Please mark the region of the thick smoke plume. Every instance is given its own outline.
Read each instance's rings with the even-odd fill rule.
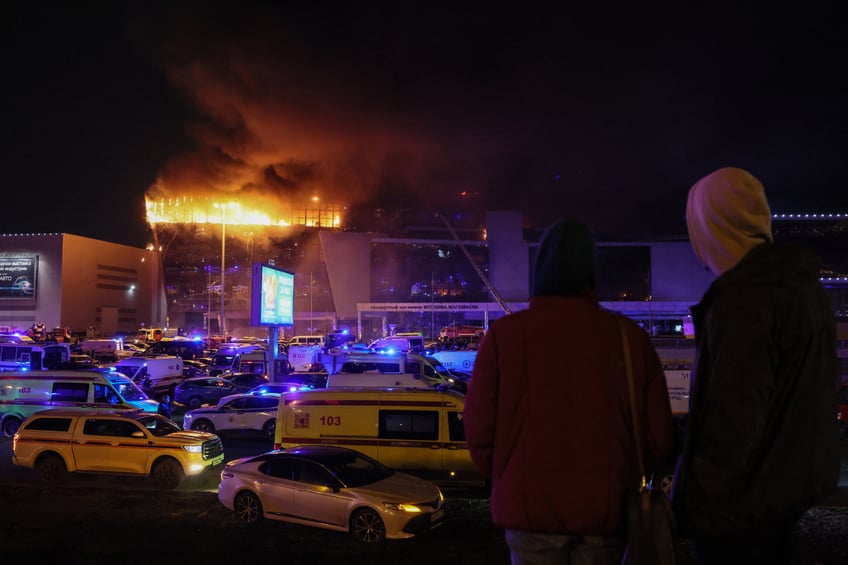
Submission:
[[[811,155],[827,150],[827,134],[791,117],[794,107],[831,114],[838,108],[805,102],[798,93],[781,88],[805,28],[792,18],[751,27],[742,19],[633,7],[585,9],[566,3],[521,6],[466,3],[457,5],[404,2],[198,2],[190,1],[134,4],[132,38],[142,52],[150,55],[195,112],[185,131],[191,147],[171,159],[147,194],[153,198],[195,194],[264,198],[264,207],[313,197],[361,213],[433,205],[446,209],[472,205],[481,210],[519,210],[536,226],[567,216],[582,218],[600,232],[685,233],[683,213],[687,188],[711,169],[731,164],[752,169],[770,190],[776,209],[785,209],[800,185],[809,199],[825,196],[840,163],[819,166],[803,179],[791,170],[801,146]],[[822,41],[833,41],[839,30],[809,26]],[[820,82],[822,72],[801,62],[801,74]],[[784,23],[800,30],[797,36],[782,32]],[[770,110],[759,91],[768,83]]]

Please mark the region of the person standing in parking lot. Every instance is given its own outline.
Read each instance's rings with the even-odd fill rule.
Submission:
[[[663,369],[647,334],[634,321],[601,308],[595,290],[597,275],[597,248],[589,228],[578,221],[563,221],[548,227],[538,247],[533,294],[528,309],[495,320],[481,341],[469,384],[462,418],[473,463],[491,484],[491,513],[494,524],[504,529],[513,564],[619,564],[624,550],[624,491],[639,484],[640,476],[636,457],[619,319],[623,323],[630,345],[636,398],[642,429],[645,465],[653,471],[671,455],[673,434],[670,404]]]
[[[727,166],[700,179],[688,192],[686,217],[691,244],[696,256],[716,277],[692,312],[697,342],[685,443],[673,480],[672,503],[681,532],[695,542],[696,560],[703,564],[790,563],[792,556],[792,528],[804,512],[838,483],[840,460],[836,414],[836,384],[839,378],[834,310],[819,280],[819,260],[809,249],[793,243],[773,244],[770,210],[762,184],[745,170]]]

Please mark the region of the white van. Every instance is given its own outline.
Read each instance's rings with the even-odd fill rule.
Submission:
[[[405,386],[402,384],[393,384],[399,375],[404,374],[411,376],[406,382],[416,382],[416,388],[428,387],[433,388],[457,388],[457,379],[437,359],[418,354],[364,352],[324,354],[321,360],[329,376],[328,384],[343,382],[347,376],[354,383],[354,377],[367,374],[386,375],[386,386]]]
[[[184,364],[182,358],[175,356],[159,356],[153,357],[135,356],[122,359],[114,366],[115,370],[128,376],[148,394],[158,400],[163,400],[166,395],[173,399],[174,389],[184,378]]]
[[[208,369],[209,376],[224,376],[237,372],[252,372],[262,374],[267,374],[271,356],[269,351],[264,345],[247,345],[225,344],[220,346],[212,356],[212,361]],[[243,363],[246,364],[243,370]]]
[[[319,346],[323,348],[325,345],[325,339],[323,335],[302,335],[300,336],[294,336],[288,340],[288,346]]]
[[[308,371],[317,363],[321,363],[324,351],[321,345],[289,345],[287,353],[287,357],[288,361],[291,366],[293,371]]]
[[[117,362],[120,358],[133,356],[136,352],[124,347],[124,342],[120,339],[90,339],[80,342],[80,348],[83,353],[103,363],[110,363]]]
[[[374,351],[388,353],[402,352],[405,353],[420,353],[424,351],[425,347],[423,336],[417,335],[405,335],[398,335],[381,338],[376,340],[367,347]]]
[[[274,449],[313,444],[330,444],[351,448],[371,456],[391,468],[410,473],[444,486],[466,487],[484,485],[485,481],[471,461],[462,420],[464,396],[454,391],[361,388],[357,389],[317,389],[286,393],[280,396],[275,435]]]
[[[98,409],[107,410],[136,410],[141,409],[147,412],[159,412],[159,403],[150,399],[135,387],[130,387],[124,377],[115,376],[114,380],[104,372],[96,370],[58,370],[37,372],[21,371],[0,372],[0,429],[5,436],[11,437],[28,417],[38,411],[53,408],[66,408],[86,410]]]
[[[377,371],[347,373],[343,372],[328,375],[327,379],[326,388],[353,387],[365,387],[415,389],[433,389],[433,385],[416,375],[405,373],[384,373]]]
[[[66,343],[54,343],[36,344],[29,342],[8,342],[0,344],[0,371],[38,371],[56,369],[70,361],[70,346]]]

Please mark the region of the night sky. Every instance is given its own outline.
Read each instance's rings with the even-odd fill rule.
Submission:
[[[598,233],[637,238],[685,235],[684,209],[687,190],[698,178],[723,165],[746,167],[764,183],[774,213],[848,213],[848,8],[837,2],[762,3],[762,10],[710,2],[699,12],[649,8],[638,2],[604,9],[605,3],[508,3],[500,8],[489,2],[255,2],[125,1],[14,2],[5,42],[7,120],[1,233],[66,232],[142,247],[150,240],[144,217],[144,197],[222,194],[288,200],[312,195],[349,205],[354,216],[379,208],[433,207],[521,211],[529,225],[542,226],[563,216],[585,219]]]

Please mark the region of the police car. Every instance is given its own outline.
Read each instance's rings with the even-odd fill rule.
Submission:
[[[215,406],[197,408],[185,412],[183,419],[183,429],[202,431],[213,433],[226,432],[260,432],[262,436],[270,439],[274,439],[277,413],[279,404],[279,394],[270,394],[260,395],[244,393],[222,397]]]

